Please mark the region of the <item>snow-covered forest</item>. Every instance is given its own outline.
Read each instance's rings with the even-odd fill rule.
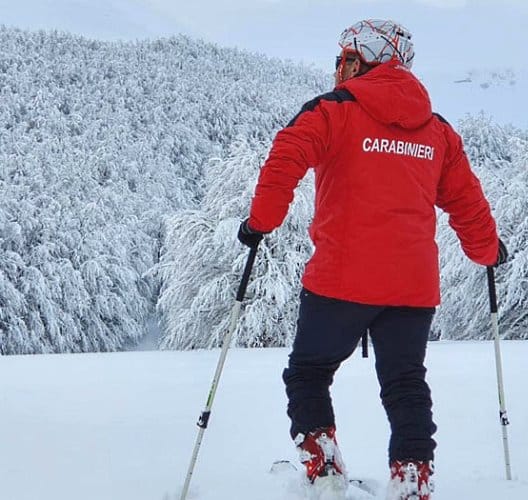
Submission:
[[[174,348],[210,347],[217,345],[227,327],[228,313],[246,256],[239,245],[234,244],[237,227],[249,204],[259,168],[269,145],[247,140],[235,141],[225,159],[212,161],[205,177],[205,193],[198,211],[181,211],[171,219],[162,257],[163,287],[159,304],[165,326],[164,345]],[[468,155],[492,205],[502,239],[507,243],[511,260],[496,271],[500,304],[500,326],[504,339],[528,339],[528,214],[526,202],[526,187],[528,183],[528,134],[515,128],[498,126],[484,115],[465,118],[457,128],[464,138]],[[304,263],[312,252],[305,235],[312,211],[313,184],[308,174],[299,187],[284,226],[263,240],[259,248],[260,256],[248,289],[247,304],[238,329],[237,344],[241,346],[285,346],[293,341],[299,283]],[[446,214],[439,213],[437,238],[441,256],[443,302],[435,317],[432,333],[433,339],[491,339],[486,268],[474,264],[464,255],[453,230],[448,226]],[[243,184],[247,178],[254,180],[249,184]]]
[[[165,232],[165,219],[183,208],[198,207],[203,195],[203,173],[210,158],[221,154],[237,136],[267,142],[274,131],[289,120],[292,107],[327,87],[326,75],[301,70],[291,64],[197,42],[183,36],[154,42],[122,43],[98,42],[55,32],[27,32],[4,28],[0,30],[0,186],[0,352],[17,353],[116,350],[144,335],[146,318],[154,312],[160,283],[154,271]]]
[[[100,42],[55,32],[26,32],[2,27],[0,62],[0,353],[73,352],[119,350],[143,337],[147,320],[157,317],[162,329],[162,347],[175,349],[217,346],[223,333],[247,251],[235,240],[238,223],[246,216],[256,176],[275,132],[295,114],[304,101],[331,88],[331,76],[294,64],[200,42],[183,36],[147,42]],[[527,338],[528,215],[526,209],[528,133],[494,124],[487,116],[473,116],[459,124],[470,157],[493,206],[502,236],[510,251],[511,261],[497,272],[501,305],[501,328],[505,338]],[[236,338],[239,346],[286,346],[293,337],[300,274],[311,250],[306,231],[311,217],[313,189],[309,175],[302,183],[285,225],[262,243]],[[434,338],[489,338],[487,294],[484,270],[467,261],[442,215],[438,235],[443,267],[443,305],[436,314]]]

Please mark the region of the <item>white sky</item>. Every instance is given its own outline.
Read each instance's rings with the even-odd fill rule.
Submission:
[[[331,71],[337,48],[337,36],[346,27],[358,20],[369,17],[390,18],[397,20],[410,29],[414,36],[416,55],[415,71],[425,71],[447,67],[526,67],[527,61],[525,33],[528,28],[528,0],[505,0],[497,1],[477,0],[346,0],[62,0],[0,0],[0,21],[6,24],[32,28],[52,27],[104,39],[130,39],[172,35],[181,31],[226,46],[234,46],[282,58],[305,61]]]
[[[437,109],[453,120],[484,110],[501,122],[528,127],[528,56],[527,52],[528,0],[251,0],[0,0],[0,23],[23,28],[53,28],[104,40],[155,38],[183,33],[225,46],[229,46],[314,65],[331,73],[338,50],[337,40],[342,30],[359,20],[366,18],[393,18],[413,32],[416,56],[413,71],[426,83]],[[454,85],[454,81],[463,80],[471,69],[489,79],[490,71],[503,73],[510,68],[515,74],[515,85],[482,89],[480,80],[468,85]]]
[[[469,60],[474,60],[477,66],[515,65],[527,64],[525,32],[528,28],[528,0],[476,1],[462,0],[383,1],[369,0],[262,0],[194,1],[184,6],[165,0],[149,0],[148,2],[174,18],[196,34],[224,45],[234,45],[284,58],[301,59],[331,70],[337,50],[337,37],[343,29],[358,20],[371,17],[392,18],[406,26],[414,35],[417,69],[431,69],[443,65],[459,65],[467,68]]]

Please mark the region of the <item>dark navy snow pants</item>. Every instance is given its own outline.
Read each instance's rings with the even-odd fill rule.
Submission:
[[[424,364],[428,335],[435,308],[373,306],[323,297],[302,289],[297,331],[288,366],[283,374],[288,400],[288,414],[292,421],[291,434],[293,438],[299,433],[306,433],[318,428],[335,425],[334,415],[329,390],[334,374],[342,362],[352,354],[365,331],[369,330],[376,358],[376,369],[381,391],[380,396],[391,426],[391,437],[389,447],[389,461],[408,459],[423,460],[432,460],[436,444],[432,437],[437,428],[432,419],[432,404],[430,390],[425,380],[426,371]],[[362,425],[362,420],[358,418],[358,424]]]

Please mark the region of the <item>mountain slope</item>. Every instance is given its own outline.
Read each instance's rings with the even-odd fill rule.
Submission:
[[[191,211],[182,210],[168,220],[166,239],[162,249],[160,270],[163,282],[158,305],[162,320],[162,346],[181,349],[216,347],[227,326],[232,295],[240,278],[247,252],[235,239],[240,220],[247,214],[260,168],[270,145],[256,140],[240,140],[232,143],[225,156],[211,163],[204,178],[204,195],[198,208]],[[525,277],[528,273],[528,216],[526,190],[528,179],[528,136],[526,132],[510,127],[502,127],[486,116],[478,115],[464,119],[458,129],[464,140],[468,157],[490,203],[500,236],[510,251],[509,261],[497,270],[501,334],[508,339],[528,339],[528,297]],[[236,345],[243,347],[290,346],[295,332],[300,284],[305,264],[314,252],[307,234],[313,215],[314,184],[311,171],[296,189],[294,200],[282,226],[264,238],[259,247],[254,271],[247,290],[248,307],[242,316],[235,337]],[[431,337],[447,339],[491,338],[486,270],[466,257],[454,232],[448,223],[448,216],[439,212],[436,239],[440,255],[442,303],[435,316]]]
[[[121,353],[41,356],[11,356],[2,358],[0,369],[2,410],[0,417],[2,496],[3,500],[179,500],[178,492],[183,484],[197,430],[195,423],[204,405],[219,353],[214,351]],[[435,500],[463,498],[474,500],[524,500],[528,495],[528,435],[525,428],[528,417],[525,382],[528,376],[528,342],[502,342],[507,409],[511,422],[509,433],[514,481],[505,482],[501,433],[498,415],[493,346],[490,342],[430,343],[428,355],[428,377],[433,391],[435,419],[438,425]],[[230,351],[195,470],[189,500],[298,499],[299,486],[268,474],[273,459],[296,459],[296,452],[289,438],[281,371],[287,360],[286,349],[256,349]],[[350,474],[385,481],[387,476],[386,451],[389,431],[379,399],[372,357],[363,361],[357,352],[338,372],[333,389],[340,445]]]
[[[157,263],[164,230],[164,219],[181,209],[194,207],[202,195],[203,169],[211,157],[218,156],[238,136],[270,141],[274,131],[287,122],[305,99],[318,93],[326,86],[326,76],[291,64],[195,41],[183,36],[154,42],[120,43],[99,42],[56,32],[30,32],[0,28],[0,86],[3,94],[0,103],[0,181],[3,196],[0,200],[0,351],[4,353],[69,352],[115,350],[138,340],[145,332],[145,321],[152,314],[159,284],[152,268]]]

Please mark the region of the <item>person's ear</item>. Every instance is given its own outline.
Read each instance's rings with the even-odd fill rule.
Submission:
[[[355,76],[360,72],[361,68],[361,62],[359,58],[356,58],[352,64],[350,71],[350,75],[353,76]]]

